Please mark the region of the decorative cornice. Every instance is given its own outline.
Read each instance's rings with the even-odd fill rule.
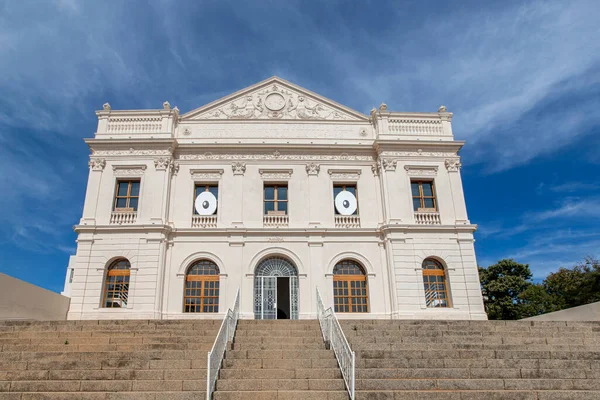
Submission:
[[[291,169],[259,169],[259,175],[260,173],[262,179],[281,179],[288,180],[290,179],[293,172],[293,170]]]
[[[460,169],[462,165],[460,161],[460,158],[451,158],[445,160],[445,165],[448,171],[451,172],[458,172]]]
[[[128,150],[96,150],[92,149],[92,154],[96,156],[152,156],[172,156],[172,149],[160,149],[162,150],[154,149],[142,149],[136,150],[131,148]]]
[[[119,177],[138,177],[144,174],[145,170],[147,169],[147,165],[113,165],[112,167],[114,176]]]
[[[224,171],[223,169],[190,169],[190,173],[191,177],[194,181],[203,180],[220,180]]]
[[[415,150],[399,151],[381,151],[380,154],[381,157],[396,157],[394,158],[403,157],[441,157],[439,158],[448,157],[456,157],[458,152],[454,151],[445,152],[443,151],[424,151],[420,148]]]
[[[323,155],[291,154],[268,153],[254,154],[232,154],[230,153],[216,154],[209,152],[201,154],[181,154],[179,158],[181,160],[229,160],[236,159],[248,161],[269,161],[273,160],[294,161],[363,161],[370,162],[374,161],[374,157],[369,155],[351,155],[347,153]]]
[[[232,164],[232,170],[234,175],[244,175],[246,170],[246,163],[238,162]]]
[[[361,170],[357,169],[356,170],[338,169],[329,169],[328,174],[330,175],[331,179],[340,181],[343,180],[355,181],[359,180],[361,174]]]
[[[156,170],[167,170],[167,168],[169,168],[172,163],[172,158],[170,157],[161,157],[159,158],[154,160],[154,163]]]
[[[381,160],[381,164],[384,170],[387,171],[395,171],[396,169],[397,164],[397,160],[390,158],[382,158]]]
[[[311,163],[306,165],[306,171],[309,176],[311,175],[318,176],[320,171],[320,165],[316,163]]]
[[[404,168],[407,172],[407,175],[412,176],[428,176],[426,177],[437,176],[438,166],[431,166],[411,165],[405,165]]]
[[[103,170],[106,165],[106,160],[102,158],[92,158],[88,163],[89,168],[94,171],[103,171]]]

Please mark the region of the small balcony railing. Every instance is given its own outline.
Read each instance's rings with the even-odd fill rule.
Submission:
[[[441,223],[439,212],[435,211],[418,211],[414,213],[415,223],[419,225],[437,225]]]
[[[289,224],[289,216],[287,215],[264,215],[263,218],[263,223],[264,227],[287,227]]]
[[[120,224],[118,225],[127,224],[131,224],[135,223],[137,215],[137,211],[112,211],[110,219],[110,224]]]
[[[360,228],[360,217],[357,215],[335,215],[335,224],[336,228]]]
[[[217,215],[210,215],[206,216],[200,215],[193,215],[192,218],[192,228],[216,228],[217,226]]]

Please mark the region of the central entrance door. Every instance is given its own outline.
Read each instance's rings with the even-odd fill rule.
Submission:
[[[287,259],[280,257],[272,257],[262,261],[256,268],[254,282],[254,309],[255,319],[298,319],[298,282],[297,271],[294,265]]]

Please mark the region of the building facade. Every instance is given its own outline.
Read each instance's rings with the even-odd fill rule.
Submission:
[[[468,219],[463,193],[458,152],[465,142],[453,140],[451,114],[442,106],[436,113],[401,113],[388,111],[385,103],[366,116],[275,76],[183,115],[166,101],[160,110],[112,110],[108,103],[98,113],[98,128],[93,139],[85,140],[91,149],[89,177],[82,219],[77,226],[77,251],[70,263],[64,292],[72,294],[68,319],[156,319],[221,318],[240,290],[241,318],[315,318],[317,288],[327,306],[333,305],[341,318],[486,319],[479,282],[473,235],[476,228]]]

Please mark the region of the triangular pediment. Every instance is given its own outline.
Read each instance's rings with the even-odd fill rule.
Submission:
[[[368,120],[368,116],[358,112],[280,78],[275,76],[182,115],[182,120],[301,120],[364,121]]]

